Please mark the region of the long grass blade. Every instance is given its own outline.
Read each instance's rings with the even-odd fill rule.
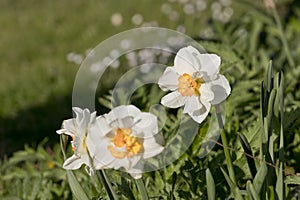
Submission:
[[[257,172],[255,164],[253,157],[253,154],[249,143],[246,137],[241,133],[239,133],[239,138],[242,145],[242,147],[244,151],[248,156],[246,156],[248,166],[250,170],[252,177],[254,178]]]
[[[226,148],[224,148],[224,150],[225,158],[229,173],[230,178],[235,186],[236,185],[237,185],[235,174],[232,161],[231,158],[229,150]],[[219,125],[219,128],[222,129],[223,129],[223,125],[224,126],[221,114],[220,105],[216,105],[215,108],[216,108],[216,112]],[[223,145],[226,147],[230,146],[228,144],[228,143],[226,135],[224,131],[221,132],[221,137]]]
[[[141,197],[142,197],[141,199],[145,200],[149,200],[149,199],[146,188],[145,187],[144,183],[141,177],[140,179],[138,179],[136,180],[136,184],[140,193]]]
[[[222,167],[220,168],[229,186],[231,191],[234,196],[234,199],[241,200],[243,200],[242,196],[240,192],[239,188],[237,188],[230,178],[229,176]]]
[[[97,173],[97,175],[100,181],[103,185],[105,189],[110,200],[118,199],[117,195],[116,194],[113,189],[111,184],[107,177],[105,172],[103,171],[105,170],[99,170]]]
[[[208,167],[206,170],[206,178],[207,188],[207,192],[208,200],[215,200],[215,183],[212,175]]]
[[[255,188],[251,182],[252,181],[247,181],[247,188],[249,191],[252,199],[255,200],[260,200],[260,199],[259,195],[255,189]]]
[[[284,128],[283,130],[284,124],[283,125],[284,117],[284,107],[283,109],[284,103],[284,94],[283,83],[284,85],[282,74],[281,72],[278,76],[277,82],[279,82],[278,91],[279,100],[280,114],[280,129],[279,148],[279,163],[280,167],[278,173],[276,184],[276,189],[275,189],[278,200],[285,199],[285,195],[284,178],[283,166],[284,162]]]
[[[265,163],[263,162],[260,167],[255,177],[253,182],[255,189],[256,192],[257,190],[257,193],[260,193],[261,190],[265,180],[266,174],[267,176],[268,169]]]

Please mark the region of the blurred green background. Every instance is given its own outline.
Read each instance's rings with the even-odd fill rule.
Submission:
[[[141,0],[126,1],[108,0],[90,0],[86,1],[78,0],[20,0],[16,1],[6,0],[0,0],[0,7],[0,124],[0,156],[6,154],[11,155],[13,151],[22,148],[25,143],[35,146],[44,138],[48,136],[50,144],[59,140],[55,132],[60,126],[63,119],[71,117],[71,96],[73,83],[81,61],[89,50],[107,38],[122,31],[143,26],[158,26],[181,31],[192,37],[215,38],[209,25],[214,16],[212,10],[222,8],[228,15],[225,20],[229,21],[234,13],[231,0],[220,1],[189,1],[183,0],[179,1]],[[75,54],[75,63],[73,58]]]
[[[284,112],[285,168],[293,173],[300,172],[300,56],[300,0],[279,0],[276,4],[277,15],[265,6],[264,2],[271,1],[230,0],[94,0],[0,0],[0,171],[2,175],[0,182],[0,196],[9,199],[73,199],[69,188],[65,170],[61,167],[63,162],[58,136],[55,131],[59,129],[63,120],[72,117],[72,87],[81,62],[90,50],[109,37],[131,28],[153,26],[168,28],[182,32],[198,41],[207,51],[220,55],[222,59],[221,73],[227,77],[232,87],[232,92],[227,101],[226,110],[227,123],[223,129],[229,137],[229,146],[233,147],[234,166],[237,171],[240,188],[245,188],[246,181],[251,179],[244,154],[240,152],[241,146],[237,134],[243,133],[249,141],[253,151],[257,157],[261,143],[257,138],[261,131],[260,112],[261,83],[267,73],[268,62],[272,59],[274,72],[283,71],[285,80],[284,95]],[[206,157],[201,160],[198,156],[201,143],[206,133],[207,123],[203,123],[195,140],[186,153],[175,163],[161,170],[144,175],[152,197],[163,195],[166,199],[172,194],[189,199],[198,197],[205,198],[206,193],[205,170],[211,167],[215,179],[218,196],[223,199],[231,194],[219,168],[224,162],[223,147],[218,146]],[[87,176],[83,170],[77,170],[76,175],[91,196],[103,197],[106,193],[95,179]],[[117,76],[123,73],[124,67],[128,65],[125,58],[121,63],[123,68],[113,69],[113,73],[108,73],[104,82],[99,83],[99,96],[104,97],[112,87]],[[108,171],[115,181],[114,186],[130,200],[131,190],[135,190],[126,175]],[[159,96],[157,90],[142,90],[136,94],[143,106]],[[293,180],[288,183],[295,193],[300,192],[298,179],[297,186]],[[176,110],[169,116],[170,124],[174,125],[177,119]],[[279,128],[277,117],[274,121],[274,134],[278,136]],[[279,148],[275,144],[276,156]],[[274,137],[274,143],[278,142],[278,138]],[[145,98],[146,93],[150,98]]]
[[[45,137],[49,138],[51,142],[60,140],[54,131],[60,128],[62,120],[71,116],[71,96],[74,79],[80,63],[68,62],[67,55],[72,52],[85,56],[85,51],[92,48],[105,39],[124,30],[136,27],[131,21],[132,16],[138,13],[143,13],[143,18],[148,21],[159,20],[163,22],[162,26],[166,26],[168,23],[161,14],[159,1],[137,1],[129,3],[124,1],[93,0],[89,1],[75,0],[37,0],[21,1],[0,0],[0,7],[0,109],[0,155],[10,154],[17,149],[22,148],[25,143],[35,145]],[[117,15],[121,14],[123,19],[120,25],[114,26],[111,19],[113,14]],[[146,12],[150,6],[152,12]]]
[[[267,26],[272,20],[272,16],[261,1],[254,1],[240,0],[234,2],[230,0],[209,1],[199,0],[171,0],[167,1],[155,0],[134,0],[130,1],[104,0],[91,0],[87,1],[77,0],[26,0],[11,1],[7,0],[0,0],[0,7],[0,114],[0,156],[8,155],[27,144],[35,147],[43,138],[48,137],[50,144],[59,140],[54,131],[60,128],[62,120],[71,117],[71,96],[73,83],[81,62],[88,51],[107,38],[122,31],[143,26],[158,26],[180,31],[196,39],[231,45],[232,32],[240,39],[235,40],[236,46],[247,36],[251,42],[244,48],[251,53],[255,51],[271,59],[279,60],[276,65],[280,69],[285,70],[286,59],[283,55],[278,31]],[[297,60],[300,50],[297,40],[299,34],[299,1],[279,1],[278,8],[281,19],[288,31],[286,36],[290,41],[294,56]],[[260,65],[267,64],[268,60],[261,57]],[[102,92],[105,93],[110,86],[109,82]],[[255,61],[248,57],[245,63]],[[272,31],[274,36],[268,36]]]

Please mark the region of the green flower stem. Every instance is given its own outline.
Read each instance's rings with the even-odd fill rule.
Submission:
[[[140,193],[142,198],[141,199],[145,200],[149,200],[149,199],[144,183],[142,179],[143,178],[140,178],[136,180],[136,184]]]
[[[107,177],[106,172],[105,174],[104,170],[101,170],[97,171],[97,177],[99,178],[102,183],[104,187],[105,188],[110,200],[115,200],[119,198],[117,196],[113,189],[111,184]]]
[[[295,67],[295,63],[291,55],[291,53],[290,49],[288,45],[287,38],[286,40],[285,34],[283,30],[282,23],[281,24],[280,18],[277,11],[276,7],[275,6],[272,10],[273,15],[278,29],[280,33],[280,35],[282,42],[284,51],[287,57],[288,62],[291,67]]]
[[[230,177],[232,182],[236,185],[237,185],[236,180],[235,174],[231,158],[230,153],[227,147],[228,147],[228,143],[226,135],[224,131],[221,131],[221,137],[222,143],[224,146],[224,152],[227,165]],[[219,105],[217,105],[215,106],[218,122],[220,130],[221,129],[223,129],[223,125],[224,126],[221,114],[221,110]]]

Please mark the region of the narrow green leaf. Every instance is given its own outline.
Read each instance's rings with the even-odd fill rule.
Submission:
[[[252,181],[247,181],[247,190],[249,187],[250,194],[252,198],[252,199],[257,200],[261,199],[260,198],[257,191],[256,192],[255,188],[251,182]]]
[[[280,135],[279,154],[279,158],[280,162],[284,162],[284,81],[283,74],[282,71],[279,75],[278,79],[279,85],[278,93],[280,101]]]
[[[283,82],[283,77],[281,72],[278,76],[278,77],[277,81],[279,85],[278,91],[280,111],[280,132],[279,151],[279,160],[280,170],[279,168],[276,184],[276,190],[275,188],[276,194],[278,199],[285,199],[285,196],[284,177],[283,167],[284,163],[284,131],[283,127],[284,127],[283,123],[284,117],[284,107],[283,109],[284,100],[283,93],[284,95]]]
[[[118,198],[108,178],[104,170],[104,169],[102,170],[98,170],[97,173],[98,178],[99,182],[101,182],[103,185],[105,189],[110,200],[117,199],[118,199]]]
[[[272,199],[271,200],[275,199],[275,194],[273,185],[269,185],[268,189],[269,191],[268,195],[268,199]]]
[[[270,157],[272,162],[274,163],[275,159],[274,161],[274,143],[277,137],[277,136],[272,134],[270,138],[269,136],[269,139],[268,144],[269,142],[268,148],[269,146],[269,151]]]
[[[174,194],[176,182],[177,182],[177,174],[175,171],[172,176],[172,196]]]
[[[280,99],[279,101],[280,97],[280,91],[279,91],[281,75],[280,73],[276,73],[276,75],[274,83],[274,87],[277,91],[276,98],[275,96],[274,109],[274,113],[276,117],[279,117],[280,107],[280,101],[279,103]]]
[[[155,175],[155,180],[157,191],[162,191],[165,185],[164,184],[165,182],[162,177],[160,173],[158,172],[156,172]]]
[[[67,174],[68,181],[73,195],[74,195],[75,199],[80,200],[89,200],[89,199],[87,195],[76,178],[74,174],[71,170],[66,170]]]
[[[217,118],[218,120],[219,127],[221,130],[221,139],[224,146],[227,147],[229,146],[228,143],[226,135],[227,134],[223,131],[222,131],[224,124],[222,117],[220,104],[219,104],[215,106]],[[229,150],[226,148],[224,148],[224,152],[227,166],[228,167],[229,175],[234,185],[237,185],[235,174],[231,157]]]
[[[273,72],[272,61],[271,59],[268,66],[268,70],[266,79],[267,91],[270,93],[273,87]]]
[[[253,157],[252,159],[253,155],[253,154],[249,143],[246,137],[241,133],[237,134],[239,135],[240,143],[241,141],[242,147],[243,149],[246,154],[251,156],[252,157],[247,156],[246,157],[248,166],[250,170],[252,177],[254,178],[257,172],[255,164]]]
[[[272,9],[272,13],[274,18],[279,32],[283,47],[283,50],[286,56],[288,62],[291,68],[295,68],[295,61],[293,59],[292,54],[290,50],[286,36],[286,34],[284,30],[281,22],[280,17],[277,11],[276,7]]]
[[[144,183],[141,177],[140,179],[138,179],[136,180],[136,184],[140,193],[140,194],[142,198],[140,199],[145,200],[149,200],[149,199]]]
[[[255,189],[256,192],[257,190],[257,193],[260,193],[263,184],[266,176],[267,174],[267,167],[265,162],[262,162],[260,167],[255,177],[253,182]]]
[[[207,188],[207,192],[208,200],[214,200],[215,198],[215,183],[212,175],[208,167],[206,170],[206,178]]]
[[[277,178],[276,187],[275,189],[277,198],[280,200],[286,199],[285,198],[284,191],[284,187],[283,172],[283,164],[281,161],[280,166]]]
[[[61,136],[60,134],[60,142],[61,150],[65,161],[67,159],[66,154],[66,148],[68,140],[68,136],[62,134]]]
[[[273,112],[274,114],[274,104],[277,90],[276,89],[272,89],[272,90],[269,97],[268,107],[268,111],[267,115],[268,119],[269,135],[271,134],[272,130]]]
[[[230,188],[233,195],[234,195],[234,199],[241,200],[243,200],[242,196],[240,192],[239,188],[237,188],[231,180],[229,176],[222,167],[220,168]]]
[[[263,26],[263,25],[261,21],[257,20],[258,21],[254,21],[253,26],[250,37],[250,40],[249,45],[250,43],[249,51],[249,55],[251,55],[259,48],[257,48],[259,37],[258,39],[260,32],[261,34],[261,30]]]
[[[267,93],[265,88],[265,84],[262,80],[261,87],[261,94],[260,101],[261,117],[261,118],[263,122],[263,118],[265,117],[265,115],[267,108],[265,101],[266,102],[265,98],[266,100],[266,93]]]

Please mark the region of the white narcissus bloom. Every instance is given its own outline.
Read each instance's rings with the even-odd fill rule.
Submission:
[[[122,167],[136,179],[141,178],[143,170],[143,161],[148,158],[153,157],[162,152],[163,148],[156,140],[154,136],[158,133],[158,128],[157,117],[150,113],[142,112],[139,109],[132,105],[125,106],[123,105],[112,109],[109,113],[97,118],[97,127],[94,128],[99,132],[93,131],[91,135],[93,141],[97,144],[97,148],[94,160],[96,169],[102,169],[109,168],[120,169]]]
[[[71,140],[72,148],[74,154],[63,163],[63,168],[68,170],[72,170],[80,168],[82,164],[86,164],[86,170],[90,176],[94,174],[93,158],[95,150],[95,145],[89,136],[91,128],[95,123],[96,117],[96,112],[91,113],[87,108],[83,110],[77,107],[73,107],[73,111],[76,113],[76,118],[68,119],[69,120],[64,120],[62,125],[62,129],[57,131],[58,134],[64,134],[68,135],[72,137],[72,142]]]
[[[231,89],[228,80],[223,75],[219,74],[219,70],[221,61],[220,57],[215,54],[201,54],[198,50],[191,46],[187,46],[179,50],[175,58],[173,67],[167,67],[163,74],[158,81],[160,88],[164,91],[173,91],[161,99],[161,102],[165,107],[176,108],[184,106],[183,113],[189,114],[195,122],[201,123],[208,115],[211,105],[215,105],[220,103],[226,99],[230,95]]]

